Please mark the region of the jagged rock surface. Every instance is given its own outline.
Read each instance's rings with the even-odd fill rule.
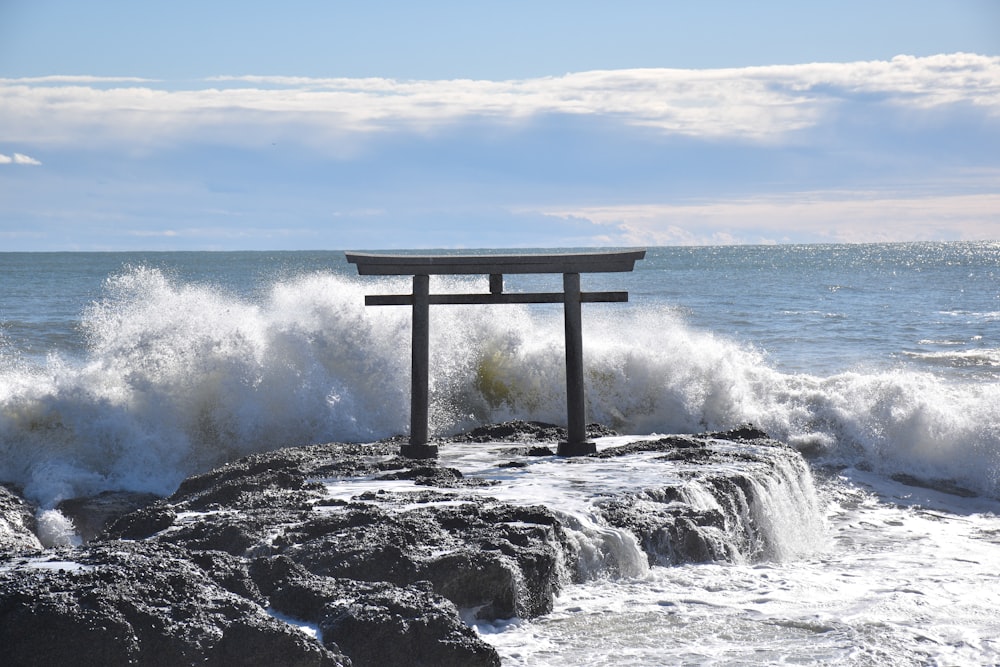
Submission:
[[[193,550],[218,550],[242,557],[285,555],[319,575],[406,586],[421,581],[430,581],[434,591],[482,619],[537,616],[550,610],[562,577],[561,562],[569,549],[558,518],[545,507],[521,507],[462,492],[463,488],[489,486],[489,481],[464,478],[460,471],[399,458],[376,458],[341,445],[319,445],[253,456],[184,482],[173,496],[116,521],[109,530],[107,537],[161,541]],[[350,502],[324,500],[325,485],[313,480],[345,476],[345,472],[353,477],[364,476],[390,481],[404,479],[423,485],[454,490],[399,494],[384,491],[362,494]]]
[[[43,551],[32,533],[35,509],[10,488],[0,491],[0,606],[0,665],[54,664],[151,665],[193,664],[494,666],[499,656],[462,619],[528,618],[549,612],[559,588],[580,575],[580,537],[553,508],[507,504],[489,496],[495,481],[465,477],[458,469],[397,457],[399,440],[365,445],[327,444],[285,449],[251,456],[184,481],[172,496],[154,501],[146,495],[116,494],[66,501],[60,507],[91,541],[82,548]],[[750,426],[723,433],[634,442],[572,461],[574,465],[600,466],[613,457],[652,453],[676,479],[657,487],[606,497],[598,506],[606,524],[634,533],[652,565],[752,557],[767,550],[755,525],[731,520],[754,504],[752,475],[795,453]],[[474,430],[464,441],[511,443],[501,467],[528,466],[529,457],[553,456],[551,447],[566,434],[546,423],[513,422]],[[718,509],[700,509],[683,497],[684,480],[695,478],[720,501]],[[611,433],[592,427],[592,437]],[[712,539],[728,530],[730,539]]]
[[[382,582],[366,582],[315,575],[283,556],[270,559],[255,559],[250,568],[255,580],[269,597],[272,608],[290,617],[311,623],[320,629],[322,641],[327,645],[339,645],[349,654],[356,667],[386,665],[421,665],[447,667],[463,667],[467,665],[500,665],[495,652],[481,641],[467,626],[455,622],[457,611],[452,603],[431,591],[426,582],[402,587]]]
[[[651,565],[668,566],[694,562],[757,560],[768,553],[768,537],[760,528],[752,515],[760,502],[758,482],[774,472],[775,465],[784,457],[800,458],[793,450],[750,425],[729,431],[692,436],[670,436],[656,440],[636,442],[602,451],[598,458],[613,458],[641,452],[660,452],[660,461],[684,463],[700,471],[695,475],[689,469],[680,474],[698,480],[718,503],[716,507],[699,507],[685,496],[684,484],[675,482],[610,499],[600,507],[604,519],[610,525],[626,529],[637,537]],[[719,446],[720,442],[739,446]]]
[[[107,491],[92,497],[67,499],[61,502],[57,507],[62,514],[72,520],[79,536],[85,542],[92,540],[110,523],[121,517],[158,500],[156,495],[145,493],[119,492]]]
[[[190,552],[166,545],[130,542],[117,542],[63,550],[13,561],[0,570],[0,663],[11,666],[96,665],[107,667],[142,664],[147,666],[265,664],[277,667],[337,667],[351,664],[333,645],[330,649],[264,612],[262,596],[237,561],[220,568],[227,574],[218,582],[219,568],[204,570],[193,562]],[[227,588],[224,583],[241,583]]]
[[[20,552],[41,549],[42,545],[37,536],[37,527],[33,508],[15,490],[4,485],[0,484],[0,557]]]
[[[465,434],[455,436],[452,440],[474,442],[492,442],[503,441],[524,443],[525,442],[543,442],[556,443],[567,439],[567,428],[547,423],[532,421],[513,420],[507,422],[486,425],[476,428]],[[615,431],[600,424],[595,423],[586,425],[586,436],[590,438],[617,435]]]

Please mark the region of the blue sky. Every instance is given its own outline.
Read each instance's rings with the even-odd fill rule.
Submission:
[[[822,2],[369,2],[167,2],[0,0],[0,250],[258,249],[585,246],[1000,239],[1000,3],[995,0]]]

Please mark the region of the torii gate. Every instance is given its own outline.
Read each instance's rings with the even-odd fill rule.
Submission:
[[[473,255],[417,255],[346,253],[347,262],[356,264],[360,275],[413,275],[413,293],[408,295],[367,295],[365,305],[412,305],[411,424],[409,444],[401,447],[400,455],[412,458],[437,457],[438,446],[428,444],[429,304],[499,304],[564,303],[568,429],[567,441],[558,443],[557,455],[571,456],[595,453],[596,444],[586,441],[581,306],[585,302],[627,302],[628,292],[580,292],[580,274],[594,272],[631,272],[636,260],[645,258],[645,250],[550,254]],[[503,274],[539,274],[544,273],[563,273],[564,292],[546,293],[503,293]],[[490,294],[429,294],[429,275],[489,275]]]

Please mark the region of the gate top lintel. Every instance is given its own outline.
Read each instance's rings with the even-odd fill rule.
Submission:
[[[432,255],[346,253],[347,261],[357,265],[359,275],[413,275],[413,293],[406,295],[370,295],[365,298],[366,305],[411,305],[412,315],[410,442],[401,446],[400,455],[412,458],[437,457],[438,446],[428,444],[429,356],[429,304],[563,303],[565,324],[567,405],[567,441],[559,443],[557,455],[572,456],[596,452],[596,444],[586,440],[581,317],[581,303],[598,301],[619,302],[627,301],[627,292],[581,293],[580,274],[595,272],[633,272],[635,262],[645,256],[645,249],[634,250],[578,253],[479,255],[438,254]],[[503,274],[537,274],[542,273],[563,273],[563,293],[503,294]],[[490,294],[455,294],[433,295],[428,292],[431,274],[462,275],[488,274],[490,278]]]
[[[636,261],[644,258],[646,250],[640,250],[542,254],[536,253],[493,255],[457,255],[451,254],[413,255],[346,252],[348,262],[356,264],[360,275],[443,275],[569,273],[614,272],[631,272]]]

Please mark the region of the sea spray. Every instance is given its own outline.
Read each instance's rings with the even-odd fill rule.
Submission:
[[[307,276],[290,285],[278,284],[261,303],[250,303],[208,286],[175,283],[156,270],[139,267],[109,279],[106,298],[90,307],[82,320],[89,344],[84,359],[69,361],[54,356],[42,371],[21,366],[3,375],[0,411],[0,445],[4,450],[4,477],[23,486],[27,494],[47,506],[74,495],[88,495],[111,488],[170,493],[183,478],[250,452],[327,440],[369,440],[404,430],[406,385],[394,379],[406,377],[405,351],[398,343],[405,319],[364,309],[361,291],[343,278]]]
[[[364,307],[366,292],[408,293],[409,281],[388,279],[374,284],[324,271],[279,280],[250,297],[209,284],[184,281],[141,265],[109,277],[103,297],[85,310],[81,322],[88,348],[79,358],[53,351],[43,365],[6,353],[0,371],[0,477],[22,486],[28,495],[48,508],[69,497],[113,489],[170,493],[184,477],[252,452],[322,441],[367,441],[407,432],[409,407],[409,310],[404,307]],[[910,370],[861,369],[825,377],[776,371],[764,351],[691,326],[671,305],[589,304],[583,317],[587,417],[628,433],[687,433],[727,429],[748,421],[825,462],[945,480],[983,494],[1000,495],[1000,386],[966,383]],[[433,435],[449,435],[483,423],[516,418],[561,423],[565,418],[563,337],[560,307],[507,305],[492,307],[440,306],[431,310],[431,395]],[[435,292],[484,289],[476,281],[456,278],[434,281]]]
[[[770,474],[753,478],[753,483],[756,487],[752,518],[765,538],[761,558],[772,561],[787,562],[826,550],[829,546],[825,516],[826,508],[817,491],[811,472],[802,458],[797,456],[779,456],[774,459],[775,464]]]
[[[968,493],[998,494],[1000,340],[997,336],[1000,243],[956,243],[690,248],[652,248],[635,272],[586,289],[628,289],[630,304],[585,304],[583,318],[589,420],[615,424],[622,434],[699,431],[749,422],[806,453],[818,478],[832,545],[828,551],[742,565],[721,561],[652,568],[641,577],[594,576],[562,590],[551,615],[491,626],[505,665],[773,663],[796,661],[830,664],[997,664],[998,660],[998,501]],[[187,468],[299,438],[362,440],[406,431],[408,420],[409,308],[364,308],[364,293],[409,293],[409,281],[357,280],[339,252],[194,253],[5,253],[0,275],[0,479],[32,486],[37,501],[119,487],[171,490]],[[248,388],[240,375],[217,386],[244,394],[251,424],[269,404],[292,406],[287,414],[266,417],[283,428],[275,442],[212,439],[185,423],[199,397],[174,373],[175,393],[159,378],[147,377],[153,399],[144,411],[126,401],[134,390],[116,372],[105,377],[86,368],[112,368],[95,344],[114,335],[113,324],[84,346],[88,302],[154,316],[140,307],[157,281],[124,264],[162,268],[166,286],[161,296],[201,289],[222,307],[257,309],[246,324],[251,339],[265,341],[253,360],[227,367],[256,369],[262,381]],[[564,420],[561,308],[557,306],[432,307],[432,427],[439,436],[510,416]],[[581,460],[527,457],[527,468],[539,467],[537,485],[516,495],[564,510],[569,489],[594,493],[601,482],[642,482],[642,471],[619,459],[592,483],[579,477]],[[368,338],[351,351],[326,332],[331,311],[353,323],[338,334]],[[100,281],[132,273],[140,279],[133,298]],[[299,410],[282,392],[301,386],[323,398]],[[193,298],[178,316],[213,320]],[[456,290],[486,291],[485,285],[455,278]],[[572,483],[551,490],[555,468]],[[219,399],[218,419],[240,401]],[[442,445],[442,466],[453,451],[467,445]],[[361,383],[337,367],[344,363],[369,384]],[[283,334],[267,344],[266,327]],[[212,361],[211,348],[195,358]],[[277,374],[281,363],[297,370]],[[434,291],[453,289],[445,280]]]
[[[775,437],[788,441],[821,462],[837,466],[858,466],[887,475],[902,473],[928,480],[948,481],[992,497],[1000,497],[1000,391],[1000,385],[955,383],[921,372],[898,370],[874,373],[849,372],[825,378],[802,375],[775,375],[760,399],[760,412],[746,416]]]
[[[55,509],[39,510],[37,518],[37,534],[41,545],[47,548],[79,546],[83,543],[77,534],[75,525],[70,519]]]

